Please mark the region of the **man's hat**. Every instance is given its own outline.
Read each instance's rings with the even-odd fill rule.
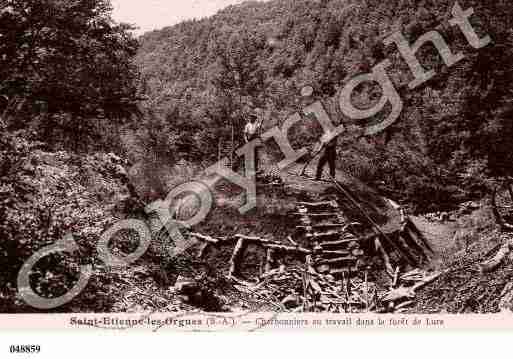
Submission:
[[[251,113],[247,115],[247,119],[250,120],[257,120],[258,118],[258,116],[256,114],[252,113]]]

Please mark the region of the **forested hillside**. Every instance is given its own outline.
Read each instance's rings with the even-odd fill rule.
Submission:
[[[0,3],[0,94],[2,98],[1,109],[3,120],[2,126],[9,131],[23,130],[33,140],[40,140],[55,148],[64,148],[76,151],[87,151],[93,148],[104,149],[116,136],[107,137],[106,133],[112,133],[130,118],[136,110],[138,72],[132,60],[138,48],[138,42],[129,31],[132,27],[126,24],[118,24],[111,19],[111,2],[104,0],[78,1],[67,2],[50,0],[7,0]]]
[[[141,86],[148,98],[144,105],[148,114],[141,136],[143,143],[159,157],[174,162],[183,159],[194,162],[217,159],[220,150],[226,156],[231,150],[232,127],[238,146],[245,115],[255,108],[263,108],[268,119],[264,127],[282,123],[289,114],[302,109],[300,89],[308,84],[314,87],[316,97],[323,100],[334,120],[347,122],[337,109],[337,92],[353,76],[370,71],[374,65],[388,57],[393,64],[389,72],[404,102],[405,107],[398,122],[380,136],[369,137],[350,148],[341,148],[337,166],[369,183],[384,181],[388,191],[421,211],[451,206],[460,201],[483,196],[495,176],[508,174],[512,171],[509,143],[512,136],[513,93],[509,85],[512,79],[513,11],[508,1],[460,1],[463,10],[473,6],[475,13],[471,20],[480,36],[490,35],[493,40],[487,47],[477,50],[471,48],[459,29],[448,24],[455,1],[392,0],[388,2],[369,0],[296,1],[274,0],[267,2],[249,2],[226,8],[211,18],[189,21],[142,36],[137,61],[141,70]],[[431,46],[425,46],[416,54],[424,66],[437,72],[434,78],[412,91],[406,86],[414,78],[394,45],[386,46],[381,41],[393,32],[400,31],[412,42],[423,34],[436,29],[443,35],[453,52],[463,51],[465,59],[448,69]],[[356,97],[360,105],[369,107],[379,96],[379,88],[361,86]]]
[[[93,268],[93,277],[83,292],[57,311],[116,311],[239,310],[240,290],[232,292],[236,261],[245,262],[239,277],[252,281],[291,265],[309,266],[306,255],[320,250],[315,238],[324,236],[337,240],[324,243],[329,255],[349,254],[356,267],[362,262],[379,283],[384,270],[390,272],[409,269],[441,269],[453,268],[468,276],[463,294],[447,272],[424,298],[422,308],[465,310],[485,312],[499,310],[500,291],[511,281],[510,266],[500,267],[513,245],[508,235],[495,229],[513,231],[511,204],[513,187],[496,187],[512,174],[513,102],[513,9],[509,1],[460,0],[461,9],[474,8],[471,23],[479,38],[490,37],[492,42],[477,50],[458,27],[449,25],[455,0],[424,1],[414,0],[280,0],[246,2],[222,10],[212,17],[185,22],[135,38],[131,26],[113,21],[109,0],[0,0],[0,230],[0,283],[0,312],[28,312],[41,309],[21,297],[30,287],[48,302],[71,290],[85,265]],[[208,218],[186,235],[200,240],[176,257],[174,250],[180,246],[159,210],[176,210],[173,219],[184,220],[203,204],[182,197],[171,206],[163,200],[187,180],[206,180],[203,171],[223,157],[236,158],[233,153],[243,142],[242,130],[250,113],[265,119],[264,131],[280,124],[320,99],[334,123],[360,127],[381,122],[390,109],[366,120],[349,120],[340,104],[340,92],[353,77],[369,73],[386,59],[391,63],[386,70],[404,106],[397,121],[380,134],[363,137],[353,143],[338,141],[336,181],[317,181],[299,174],[304,163],[297,163],[286,172],[269,165],[282,159],[275,143],[265,147],[254,207],[248,216],[238,210],[251,197],[249,191],[216,175],[210,193],[216,197]],[[423,66],[437,75],[416,88],[409,85],[415,78],[395,45],[385,45],[383,40],[400,31],[411,43],[434,29],[443,35],[453,54],[461,52],[465,58],[448,67],[433,46],[424,46],[415,54]],[[129,256],[141,242],[129,229],[114,227],[129,218],[140,224],[151,243],[133,268],[111,268],[110,257],[101,255],[104,248]],[[322,128],[305,115],[290,133],[293,146],[313,149]],[[368,82],[355,88],[351,102],[358,108],[371,109],[383,96],[381,87]],[[335,269],[325,263],[348,264],[337,273],[356,273],[346,259],[322,257],[318,269],[329,276]],[[499,249],[485,277],[470,269]],[[61,254],[60,240],[75,240],[75,255]],[[479,309],[469,302],[477,295],[486,302]],[[179,293],[190,284],[194,293],[185,299]],[[312,222],[318,228],[344,228],[314,234]],[[302,300],[279,298],[293,307]],[[39,253],[46,254],[45,260],[30,262]],[[253,247],[243,256],[244,240]],[[489,280],[496,280],[494,292],[489,292]],[[301,311],[311,311],[307,298]],[[20,270],[29,261],[31,271]],[[305,282],[296,283],[302,294]],[[453,259],[464,260],[455,268]]]

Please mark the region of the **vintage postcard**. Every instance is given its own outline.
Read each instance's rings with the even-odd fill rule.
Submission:
[[[441,329],[513,329],[513,7],[507,1],[455,0],[424,1],[330,0],[280,0],[258,1],[216,0],[169,1],[101,0],[2,0],[0,10],[0,330],[37,330],[181,332],[338,331]],[[11,345],[10,353],[38,353],[36,345]]]

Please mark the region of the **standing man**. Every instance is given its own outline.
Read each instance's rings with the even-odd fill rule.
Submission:
[[[259,138],[259,131],[261,126],[261,122],[257,121],[257,116],[254,114],[250,114],[248,117],[248,122],[244,130],[244,137],[246,144],[254,140]],[[255,173],[258,173],[259,159],[258,146],[255,146]]]
[[[317,167],[316,180],[320,180],[325,166],[327,163],[329,166],[330,175],[334,180],[336,177],[336,162],[337,150],[338,138],[341,137],[343,145],[348,145],[353,143],[364,135],[365,132],[364,129],[358,126],[353,125],[348,127],[344,133],[329,140],[327,140],[325,134],[321,140],[322,145],[324,148],[324,153],[320,159]]]
[[[320,159],[317,167],[316,176],[316,180],[320,180],[325,166],[327,163],[329,166],[330,176],[335,179],[336,175],[336,168],[335,163],[336,165],[337,145],[337,141],[338,137],[334,137],[334,138],[327,142],[323,142],[324,149],[324,153]]]

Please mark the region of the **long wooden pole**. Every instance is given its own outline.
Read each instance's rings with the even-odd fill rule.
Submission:
[[[354,198],[351,194],[340,185],[335,178],[328,174],[329,178],[335,185],[344,195],[359,211],[369,222],[374,228],[378,233],[386,239],[395,247],[395,243],[389,239],[387,235],[383,232],[379,226],[366,212],[361,206]],[[389,259],[387,254],[378,238],[376,237],[375,241],[378,248],[377,249],[381,251],[384,256],[385,261],[388,261],[387,267],[390,264]],[[392,273],[388,273],[390,268],[387,268],[387,272],[390,276],[394,277]]]

